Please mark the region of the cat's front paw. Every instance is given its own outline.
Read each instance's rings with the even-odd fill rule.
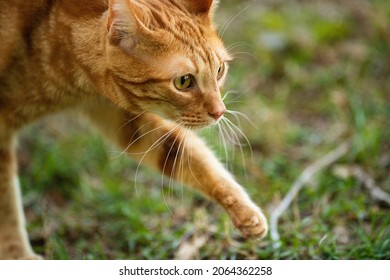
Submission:
[[[245,192],[240,186],[228,185],[222,187],[216,188],[215,187],[213,195],[217,200],[225,209],[229,215],[234,225],[241,233],[246,238],[263,238],[267,234],[268,230],[267,220],[259,207],[254,204]]]
[[[246,204],[237,205],[229,210],[228,211],[236,228],[239,229],[244,238],[262,238],[267,235],[268,229],[267,220],[264,215],[258,207],[251,203]]]

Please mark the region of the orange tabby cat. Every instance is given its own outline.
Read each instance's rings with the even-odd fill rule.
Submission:
[[[211,22],[217,0],[36,0],[32,1],[16,0],[10,1],[0,0],[0,259],[31,259],[38,258],[31,249],[26,231],[18,182],[15,150],[17,133],[25,125],[43,116],[67,109],[81,110],[101,132],[128,153],[179,181],[196,189],[218,202],[227,212],[235,225],[245,237],[263,237],[267,230],[266,219],[260,210],[249,198],[243,189],[222,166],[213,154],[192,131],[219,122],[226,109],[220,96],[230,59]],[[183,169],[179,173],[174,167],[182,159]],[[162,145],[154,148],[156,142]]]

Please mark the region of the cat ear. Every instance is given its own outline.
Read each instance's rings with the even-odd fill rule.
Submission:
[[[210,16],[213,16],[215,10],[219,2],[219,0],[182,0],[183,3],[189,11],[198,14],[206,14]]]
[[[142,30],[146,30],[145,25],[141,22],[142,17],[139,8],[130,0],[109,0],[109,6],[107,24],[108,34],[110,43],[117,45],[121,47],[127,51],[130,51],[136,45],[137,37]]]

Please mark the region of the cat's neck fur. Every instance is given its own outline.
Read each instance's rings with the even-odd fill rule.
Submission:
[[[40,26],[42,36],[37,38],[37,45],[41,45],[45,44],[49,46],[48,51],[51,53],[46,53],[46,58],[50,60],[49,65],[60,75],[65,72],[70,74],[67,81],[73,86],[87,93],[92,93],[96,90],[95,86],[99,87],[105,84],[104,79],[106,69],[105,60],[106,59],[105,52],[107,32],[107,24],[106,24],[108,0],[95,1],[83,0],[67,0],[63,1],[51,0],[45,0],[52,5],[47,25]],[[59,42],[64,45],[56,47]]]

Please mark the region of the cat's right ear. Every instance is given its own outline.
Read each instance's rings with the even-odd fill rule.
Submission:
[[[119,46],[129,53],[134,48],[137,42],[137,38],[140,32],[147,29],[142,22],[142,14],[137,6],[130,0],[109,0],[109,5],[107,21],[108,38],[110,43]]]
[[[210,17],[208,18],[213,18],[214,13],[219,3],[219,0],[181,0],[183,4],[188,10],[189,11],[195,13],[199,15],[206,15]]]

